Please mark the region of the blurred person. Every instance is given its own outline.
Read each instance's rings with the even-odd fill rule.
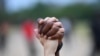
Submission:
[[[35,53],[36,51],[34,47],[34,41],[33,43],[34,39],[33,41],[34,33],[34,29],[35,25],[33,21],[29,19],[27,20],[22,23],[22,27],[24,34],[26,38],[26,40],[28,44],[29,50],[31,54],[31,56],[35,55],[36,56],[35,54],[37,53]]]
[[[4,52],[6,45],[7,34],[9,26],[9,25],[7,21],[3,21],[0,25],[0,51],[3,52]]]
[[[93,51],[92,56],[96,56],[96,54],[99,54],[100,56],[100,11],[95,11],[93,14],[92,20],[91,23],[91,27],[93,34],[94,46],[94,47]]]
[[[7,35],[9,25],[8,22],[2,22],[0,26],[0,37],[1,35],[0,40],[0,47],[3,48],[4,48],[5,44],[5,42]]]
[[[39,28],[35,29],[37,38],[41,41],[40,42],[42,45],[44,49],[44,56],[60,56],[60,50],[62,47],[62,39],[64,35],[64,27],[63,29],[62,24],[63,23],[59,22],[59,20],[54,17],[47,17],[44,19],[39,19],[38,22],[38,27]]]

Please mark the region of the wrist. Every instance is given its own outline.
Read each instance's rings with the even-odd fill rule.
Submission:
[[[44,46],[44,52],[45,56],[55,56],[55,53],[57,49],[58,44],[58,40],[53,41],[55,40],[47,40],[49,41],[45,43]]]
[[[51,52],[48,50],[44,50],[44,56],[55,56],[55,52]]]

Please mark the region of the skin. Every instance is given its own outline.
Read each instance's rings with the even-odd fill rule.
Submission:
[[[59,22],[59,20],[54,17],[49,18],[51,17],[47,17],[44,19],[39,19],[38,22],[38,29],[34,30],[36,31],[36,35],[40,42],[44,48],[44,56],[59,56],[59,51],[56,53],[55,53],[57,49],[58,45],[58,44],[62,42],[62,40],[64,33],[64,27],[63,29],[62,24],[63,23]]]

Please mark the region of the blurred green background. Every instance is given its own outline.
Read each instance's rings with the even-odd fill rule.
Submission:
[[[32,19],[36,20],[34,19],[40,18],[44,18],[48,16],[49,17],[53,17],[54,16],[58,18],[65,17],[69,18],[70,19],[77,20],[75,21],[79,20],[79,21],[91,19],[92,15],[95,10],[95,9],[100,7],[100,0],[97,0],[97,2],[90,4],[86,3],[88,4],[84,3],[74,3],[69,5],[59,6],[58,4],[58,6],[51,3],[47,4],[40,2],[43,0],[38,0],[38,1],[34,7],[32,4],[30,8],[20,9],[19,11],[15,12],[9,13],[6,11],[5,4],[6,4],[5,1],[7,2],[7,0],[0,0],[0,21],[7,20],[5,21],[9,21],[13,23],[19,23],[24,20],[28,18]]]

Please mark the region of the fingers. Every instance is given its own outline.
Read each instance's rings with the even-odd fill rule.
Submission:
[[[49,39],[54,40],[58,39],[61,40],[64,34],[62,33],[58,33],[53,36],[48,38]]]
[[[63,27],[61,22],[55,22],[54,25],[61,28]]]
[[[49,22],[55,22],[60,21],[54,17],[47,17],[43,20]]]
[[[52,40],[58,39],[62,39],[62,38],[64,35],[64,28],[60,28],[58,32],[54,35],[48,38]]]
[[[61,22],[56,22],[52,25],[54,26],[49,30],[47,34],[46,34],[48,37],[56,34],[60,27],[61,29],[62,25]]]
[[[52,28],[53,24],[53,22],[47,22],[43,28],[42,31],[43,35],[44,35]]]
[[[44,26],[45,22],[43,19],[39,18],[38,21],[38,32],[40,35]]]
[[[60,28],[58,32],[59,34],[59,32],[64,33],[65,29],[64,28]]]
[[[57,22],[59,20],[54,17],[49,18],[51,17],[46,17],[44,20],[40,18],[38,21],[38,25],[39,33],[40,34],[44,33],[42,34],[44,35],[50,30],[53,25],[52,21],[53,22]]]
[[[44,19],[39,19],[38,22],[38,30],[39,28],[38,33],[43,36],[48,36],[46,38],[49,39],[53,39],[51,40],[58,39],[62,39],[62,38],[64,34],[64,29],[61,22],[59,22],[59,20],[54,17],[47,17]],[[50,38],[48,38],[48,37],[49,37]]]
[[[46,21],[47,21],[51,18],[49,17],[47,17],[43,20]]]
[[[40,25],[44,23],[44,20],[41,18],[38,19],[38,24]]]
[[[48,36],[48,37],[53,35],[56,34],[59,29],[60,28],[54,25],[53,26],[46,35]]]

